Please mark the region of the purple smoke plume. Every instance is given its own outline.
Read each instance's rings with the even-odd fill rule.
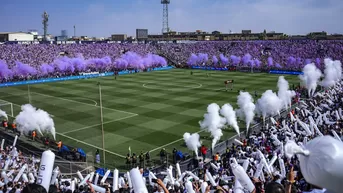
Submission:
[[[76,58],[72,58],[70,59],[70,63],[77,71],[81,72],[86,70],[87,66],[86,61],[82,58],[84,57],[78,57]]]
[[[106,56],[102,58],[92,58],[86,61],[87,66],[92,66],[97,70],[104,70],[112,64],[111,58],[108,56]]]
[[[199,53],[198,56],[198,63],[203,64],[203,63],[207,63],[208,59],[208,54]]]
[[[7,78],[12,77],[13,73],[12,72],[8,67],[7,63],[3,60],[0,60],[0,78]]]
[[[230,58],[232,60],[232,64],[234,65],[238,65],[240,62],[241,58],[234,55],[231,55]]]
[[[229,61],[227,57],[226,57],[222,54],[220,54],[220,58],[221,62],[225,65],[227,65]]]
[[[218,62],[218,58],[214,55],[212,58],[212,62],[215,64],[219,63]]]
[[[252,56],[249,54],[245,54],[242,59],[244,65],[246,65],[250,63]]]
[[[272,57],[268,57],[267,61],[268,63],[268,67],[274,66],[273,65],[273,58]]]
[[[310,64],[312,62],[311,59],[306,59],[305,61],[305,65]]]
[[[152,54],[148,54],[144,57],[140,56],[140,55],[133,52],[128,52],[124,54],[119,58],[115,60],[114,64],[117,69],[121,69],[124,70],[129,68],[140,69],[144,69],[153,67],[166,66],[167,66],[167,60],[164,58],[158,55]]]
[[[293,66],[296,62],[296,59],[292,56],[290,56],[287,61],[287,66],[289,67]]]
[[[282,67],[279,63],[276,63],[275,67],[279,69],[283,68]]]
[[[56,66],[57,70],[58,70],[63,73],[66,72],[73,72],[75,71],[75,67],[71,64],[70,59],[71,58],[65,57],[61,57],[56,59],[55,59],[53,63]]]
[[[40,67],[40,72],[44,75],[46,75],[54,72],[54,67],[52,65],[46,64],[42,64]]]
[[[260,67],[262,62],[260,60],[256,59],[254,60],[255,66],[256,67]]]
[[[195,66],[196,65],[198,60],[198,56],[197,55],[192,53],[187,63],[188,65]]]
[[[37,73],[36,69],[32,67],[27,64],[22,63],[18,61],[14,63],[16,63],[16,65],[13,70],[16,75],[19,76],[24,76],[33,75],[37,74]]]

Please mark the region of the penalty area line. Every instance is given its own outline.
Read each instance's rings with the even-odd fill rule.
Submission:
[[[81,143],[88,146],[104,151],[110,154],[115,155],[122,158],[126,158],[126,157],[120,154],[115,153],[102,148],[91,144],[85,142],[74,138],[63,134],[61,133],[56,132],[56,134],[60,135],[67,138],[75,141],[79,143]]]
[[[88,126],[73,130],[61,133],[62,134],[66,134],[75,132],[87,129],[94,127],[100,126],[102,124],[100,123],[98,124]],[[103,125],[118,121],[130,118],[137,116],[139,115],[131,115],[129,116],[124,117],[109,121],[103,123]]]
[[[100,108],[99,106],[95,106],[91,104],[85,103],[78,101],[73,100],[61,97],[58,97],[50,95],[40,93],[36,92],[32,92],[32,91],[30,92],[38,95],[54,98],[56,98],[62,100],[76,103],[85,105],[95,107]],[[139,114],[129,112],[116,109],[115,109],[104,107],[101,108],[113,111],[120,112],[133,115],[137,115]]]

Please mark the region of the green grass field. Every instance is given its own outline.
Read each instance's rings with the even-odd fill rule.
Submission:
[[[124,158],[130,146],[133,153],[138,154],[142,151],[151,151],[151,156],[157,156],[161,148],[165,147],[169,152],[175,147],[185,152],[190,152],[184,147],[182,137],[185,132],[200,132],[198,121],[202,120],[208,104],[215,102],[221,105],[229,103],[236,107],[236,102],[239,89],[245,89],[253,95],[255,90],[260,94],[268,89],[277,90],[278,75],[273,75],[262,73],[221,72],[211,71],[193,71],[194,75],[190,76],[190,70],[174,69],[173,70],[149,72],[119,76],[117,80],[112,77],[105,77],[92,79],[42,84],[30,85],[31,104],[48,112],[52,115],[56,126],[57,140],[61,139],[66,144],[83,148],[86,152],[94,155],[96,149],[102,150],[102,136],[100,120],[99,89],[96,82],[101,82],[105,140],[106,164],[121,167],[124,163]],[[0,88],[0,98],[3,102],[7,101],[14,104],[14,116],[20,112],[20,105],[29,103],[28,86],[16,86],[18,87]],[[224,81],[229,79],[235,79],[234,91],[225,92]],[[297,76],[285,76],[291,85],[299,82]],[[231,130],[225,130],[222,140],[236,134]],[[203,143],[210,144],[210,138],[202,138]],[[201,132],[201,136],[209,136],[209,133]],[[212,74],[208,78],[206,73]]]

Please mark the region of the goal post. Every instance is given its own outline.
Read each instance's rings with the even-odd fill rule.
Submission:
[[[0,110],[5,112],[6,113],[8,117],[14,117],[13,103],[6,101],[0,100]],[[0,116],[2,117],[1,114]]]

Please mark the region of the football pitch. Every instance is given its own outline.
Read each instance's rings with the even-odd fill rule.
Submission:
[[[102,157],[103,145],[101,123],[100,99],[98,81],[101,87],[103,114],[104,141],[106,156],[106,165],[112,165],[119,167],[125,164],[124,159],[130,146],[132,152],[138,155],[142,152],[150,151],[153,158],[157,157],[161,148],[165,148],[170,153],[174,147],[184,152],[190,152],[183,144],[183,133],[188,132],[192,133],[200,131],[199,122],[202,118],[209,103],[216,103],[220,105],[228,103],[236,107],[238,91],[244,89],[253,95],[256,90],[259,97],[265,90],[270,89],[277,91],[277,82],[279,75],[274,75],[263,73],[249,73],[214,71],[193,70],[194,74],[190,74],[191,70],[173,69],[164,71],[144,72],[119,76],[116,81],[113,77],[103,77],[99,78],[32,85],[0,88],[0,98],[2,103],[7,102],[13,103],[15,117],[20,111],[20,106],[30,102],[34,106],[44,110],[51,114],[54,120],[56,129],[56,140],[62,140],[64,144],[84,149],[87,154],[93,155],[98,148]],[[211,142],[208,132],[200,132],[202,142],[208,146]],[[289,75],[284,77],[289,81],[290,87],[299,83],[297,76]],[[224,81],[234,79],[234,90],[225,91]],[[225,129],[221,141],[236,134],[232,129]]]

